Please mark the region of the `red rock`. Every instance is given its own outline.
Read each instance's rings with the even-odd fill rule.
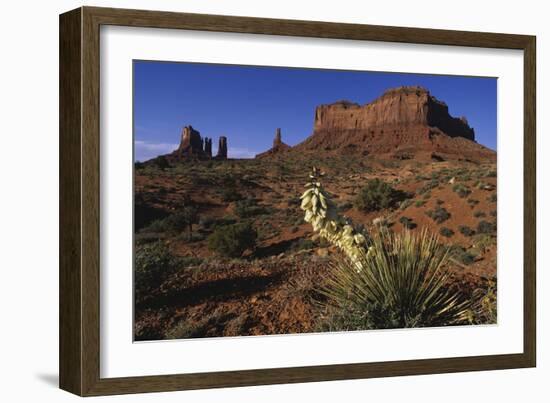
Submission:
[[[281,129],[277,127],[275,137],[273,141],[273,145],[272,148],[265,152],[256,155],[256,158],[262,158],[275,155],[280,154],[287,151],[291,149],[291,147],[283,142],[282,143]]]
[[[199,132],[194,129],[190,126],[185,126],[182,130],[180,145],[175,152],[181,156],[189,156],[194,155],[199,156],[204,153],[203,142]]]
[[[495,152],[475,142],[474,129],[469,126],[465,118],[457,118],[450,116],[447,105],[434,97],[423,87],[399,87],[387,91],[381,96],[369,104],[361,105],[347,101],[340,101],[332,104],[317,106],[315,113],[313,134],[300,144],[292,148],[293,151],[304,152],[336,151],[344,149],[348,152],[356,151],[365,154],[388,154],[400,158],[412,158],[421,154],[429,158],[435,154],[440,158],[461,158],[477,160],[496,157]]]
[[[220,136],[219,141],[218,151],[216,157],[216,159],[223,159],[221,160],[227,159],[227,137],[223,136]]]
[[[199,131],[195,130],[191,125],[183,127],[180,142],[180,143],[177,149],[171,153],[164,156],[160,156],[155,158],[165,157],[169,162],[176,162],[182,160],[191,158],[200,159],[212,159],[212,138],[206,137],[202,138]],[[215,158],[218,159],[227,159],[227,139],[224,135],[219,138],[219,145],[218,152]]]

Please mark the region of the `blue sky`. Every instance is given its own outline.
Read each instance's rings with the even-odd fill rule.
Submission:
[[[466,116],[476,135],[476,141],[496,150],[497,116],[497,80],[492,78],[389,73],[224,65],[141,61],[134,61],[134,110],[135,158],[142,161],[171,151],[178,146],[182,126],[191,125],[204,136],[214,138],[212,149],[217,150],[217,140],[220,135],[228,136],[229,158],[252,158],[255,154],[270,149],[276,128],[281,127],[283,141],[290,145],[298,144],[312,133],[315,106],[345,99],[362,104],[370,102],[389,88],[406,85],[419,85],[425,87],[437,98],[447,103],[452,116]]]

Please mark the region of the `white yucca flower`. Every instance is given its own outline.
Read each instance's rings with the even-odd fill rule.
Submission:
[[[362,270],[361,262],[360,258],[368,251],[365,250],[366,240],[365,235],[355,230],[353,226],[349,224],[345,218],[338,215],[336,208],[328,193],[321,186],[320,178],[325,174],[314,167],[310,175],[311,181],[306,184],[306,190],[301,197],[301,209],[305,211],[305,221],[311,224],[314,230],[322,237],[342,250],[357,266],[358,271]]]

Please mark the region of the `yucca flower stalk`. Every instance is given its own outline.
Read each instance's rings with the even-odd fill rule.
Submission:
[[[338,247],[344,252],[345,258],[336,259],[325,285],[318,291],[326,297],[325,308],[333,318],[328,330],[347,330],[377,328],[398,328],[462,324],[468,322],[469,304],[458,291],[451,291],[449,287],[450,273],[447,267],[449,260],[449,248],[440,244],[438,237],[424,230],[417,234],[407,231],[401,234],[394,234],[383,228],[379,228],[368,236],[356,230],[347,219],[338,215],[337,210],[329,195],[322,186],[320,180],[324,174],[314,167],[302,198],[301,208],[305,211],[305,221],[310,223],[319,235]]]
[[[322,237],[342,250],[349,259],[354,262],[358,271],[362,270],[360,258],[365,252],[365,248],[366,238],[364,234],[358,231],[343,217],[338,214],[335,206],[329,195],[322,186],[320,179],[325,174],[314,167],[310,176],[310,181],[305,185],[307,189],[301,196],[301,209],[305,211],[305,221],[311,224],[314,230]]]

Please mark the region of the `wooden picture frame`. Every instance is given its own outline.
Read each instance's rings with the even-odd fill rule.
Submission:
[[[535,127],[536,99],[536,42],[534,36],[319,22],[101,8],[83,7],[60,15],[60,351],[60,388],[81,396],[101,395],[319,381],[533,367],[536,363],[535,255],[536,217]],[[523,353],[498,355],[315,366],[116,378],[100,378],[99,252],[100,238],[100,214],[99,79],[100,25],[110,25],[291,36],[476,47],[524,50],[524,269],[524,304]]]

